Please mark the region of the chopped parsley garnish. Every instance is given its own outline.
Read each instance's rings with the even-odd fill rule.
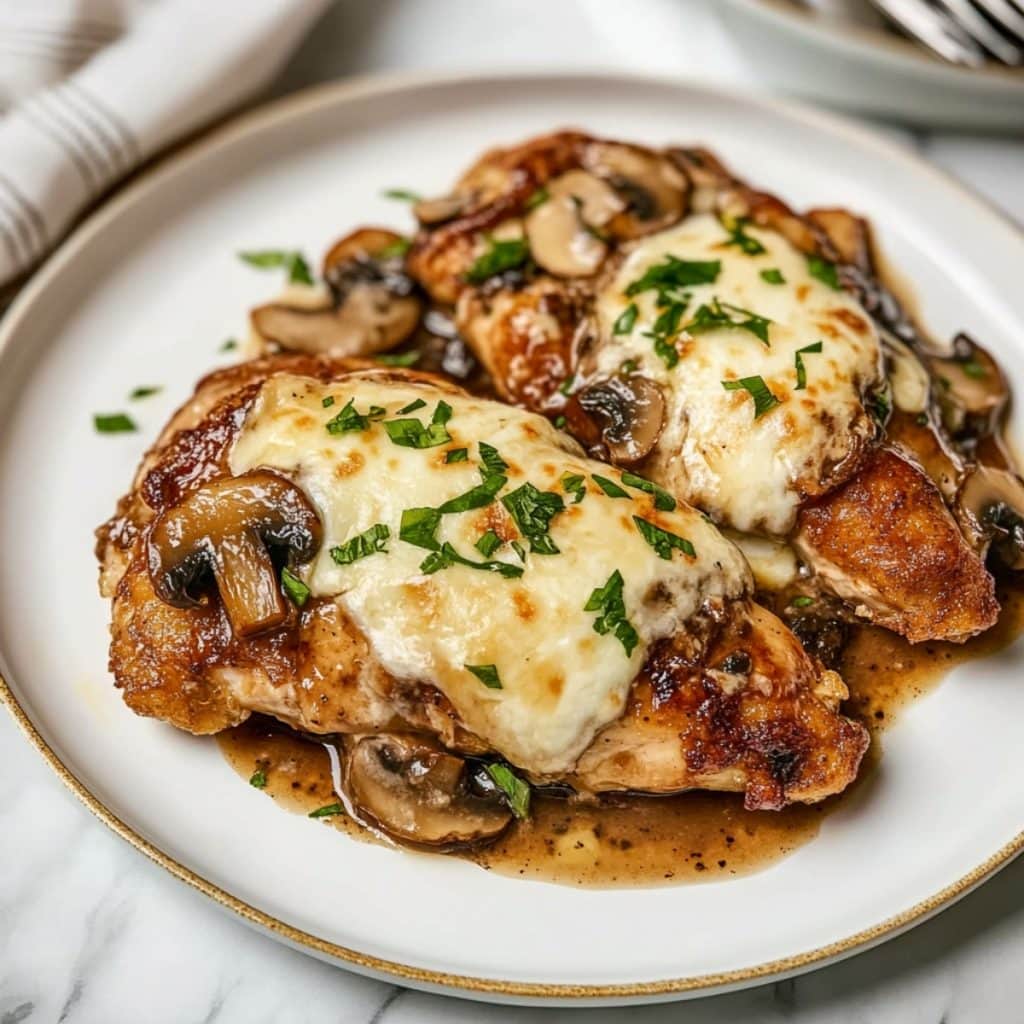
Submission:
[[[465,664],[464,667],[471,673],[486,687],[490,689],[503,689],[497,668],[494,664],[476,665]]]
[[[335,802],[316,809],[308,814],[309,818],[320,818],[338,815],[344,813],[343,805],[339,802]]]
[[[522,266],[528,261],[530,253],[527,241],[521,238],[508,240],[490,240],[488,250],[476,259],[466,274],[466,280],[471,284],[479,284],[496,275]]]
[[[710,304],[702,304],[696,311],[692,320],[683,328],[692,334],[714,329],[731,327],[746,330],[753,334],[766,346],[770,345],[768,331],[771,320],[738,306],[724,302],[714,297]]]
[[[530,786],[516,775],[508,766],[498,763],[493,763],[486,766],[487,773],[504,795],[510,809],[518,819],[526,819],[529,814],[531,791]]]
[[[267,781],[267,777],[265,771],[261,768],[257,768],[250,777],[249,782],[252,787],[259,789],[265,788]]]
[[[281,584],[287,595],[298,608],[302,608],[308,600],[311,593],[309,587],[296,575],[289,568],[283,567],[281,573]]]
[[[402,408],[398,410],[398,415],[405,415],[418,410],[419,409],[426,407],[427,403],[419,397]]]
[[[111,413],[109,414],[95,414],[93,418],[96,431],[100,433],[110,433],[133,432],[137,430],[137,425],[126,413]]]
[[[402,188],[391,188],[383,191],[382,194],[385,198],[412,203],[421,202],[422,196],[414,191]]]
[[[402,257],[406,255],[412,246],[412,240],[406,237],[401,237],[385,246],[376,253],[377,258],[385,260]]]
[[[416,351],[408,351],[403,353],[388,353],[377,355],[374,360],[381,365],[399,367],[410,367],[416,364],[419,360],[421,354]]]
[[[550,193],[546,187],[541,186],[534,191],[527,199],[525,203],[525,209],[528,211],[532,210],[546,202],[550,199]]]
[[[298,250],[262,250],[256,251],[239,252],[239,258],[248,264],[259,269],[270,269],[283,268],[288,272],[288,282],[309,285],[314,283],[308,262]]]
[[[836,266],[831,262],[816,255],[807,255],[807,266],[809,274],[834,290],[839,290],[840,286]]]
[[[565,506],[562,498],[553,492],[541,491],[528,481],[501,499],[503,505],[512,517],[521,533],[530,543],[530,551],[538,554],[551,555],[559,554],[559,549],[549,534],[550,524],[554,517],[563,511]]]
[[[686,261],[668,254],[664,262],[649,267],[642,276],[627,287],[625,294],[630,297],[651,290],[661,293],[674,289],[713,283],[717,280],[721,269],[721,261]]]
[[[592,474],[592,479],[606,495],[612,498],[629,498],[629,493],[612,480],[597,474]]]
[[[770,390],[762,377],[758,375],[734,380],[721,381],[724,389],[729,391],[744,390],[748,392],[754,401],[754,419],[756,420],[776,406],[780,404],[779,400]]]
[[[986,376],[988,371],[984,365],[974,358],[962,363],[963,372],[968,376],[974,379],[982,379]]]
[[[661,487],[646,479],[625,470],[621,475],[621,480],[625,485],[652,495],[654,499],[654,507],[661,511],[673,511],[677,504],[675,498]]]
[[[635,359],[629,359],[624,361],[620,366],[620,373],[625,374],[632,374],[638,369],[639,365],[638,361]]]
[[[629,658],[639,642],[638,634],[627,618],[623,597],[623,578],[619,570],[615,570],[604,586],[595,589],[584,606],[584,611],[596,611],[600,613],[593,623],[594,630],[601,635],[612,633],[620,642]]]
[[[688,296],[680,300],[671,300],[662,309],[654,323],[651,331],[644,332],[645,336],[653,339],[655,352],[665,363],[668,369],[673,369],[679,362],[679,353],[675,345],[675,340],[679,332],[682,317],[686,310],[688,302]]]
[[[468,449],[464,447],[449,450],[446,454],[445,459],[445,464],[451,464],[460,463],[468,461]]]
[[[760,277],[767,283],[774,285],[784,285],[786,281],[781,271],[777,268],[771,268],[760,271]]]
[[[433,447],[448,443],[451,439],[445,425],[451,417],[451,407],[443,401],[439,401],[432,417],[430,425],[426,427],[417,418],[406,418],[388,421],[383,424],[391,441],[396,445],[413,448],[422,449]]]
[[[387,411],[381,407],[372,405],[366,414],[359,413],[356,409],[354,403],[354,398],[350,398],[344,407],[325,425],[328,432],[333,435],[337,435],[349,432],[369,430],[370,421],[382,417]]]
[[[379,552],[386,553],[390,530],[387,525],[379,523],[373,525],[365,531],[351,538],[343,544],[330,549],[330,555],[335,562],[340,565],[350,564],[358,560]]]
[[[161,392],[162,388],[158,386],[140,386],[132,390],[129,395],[130,400],[140,400],[157,394]]]
[[[573,503],[578,504],[583,500],[586,494],[586,489],[584,483],[584,476],[577,474],[564,473],[560,480],[563,490],[568,494],[573,495],[574,499]]]
[[[495,561],[475,562],[459,554],[450,543],[444,542],[439,549],[431,552],[419,566],[421,572],[428,575],[457,564],[478,570],[496,572],[506,578],[517,578],[523,575],[523,569],[505,562]]]
[[[691,557],[695,557],[696,552],[692,543],[687,539],[672,533],[638,516],[633,516],[633,520],[644,539],[652,548],[661,559],[671,560],[673,548],[679,550]]]
[[[494,530],[488,529],[477,541],[474,546],[485,558],[489,558],[495,551],[503,545],[504,541],[497,534]]]
[[[571,374],[564,379],[557,390],[561,394],[565,396],[569,396],[575,381],[575,374]]]
[[[729,238],[722,244],[726,246],[737,246],[744,253],[748,255],[759,255],[767,251],[760,241],[745,232],[745,226],[750,223],[749,217],[731,218],[721,217],[722,224],[729,233]]]
[[[332,396],[327,396],[322,399],[322,408],[328,408],[332,407],[335,403],[335,398]]]
[[[448,500],[438,507],[438,511],[442,514],[450,514],[464,512],[487,506],[493,502],[497,493],[507,482],[507,477],[500,475],[494,475],[486,478],[483,482],[464,493]]]
[[[616,320],[613,326],[613,335],[619,335],[628,334],[634,327],[638,314],[638,308],[636,303],[631,303],[619,316]]]
[[[820,340],[815,343],[797,350],[795,354],[795,365],[797,377],[797,384],[794,390],[802,390],[806,388],[806,371],[802,357],[803,354],[812,353],[820,353],[822,350],[822,341]]]
[[[805,595],[800,595],[793,598],[790,602],[791,605],[798,608],[808,607],[814,603],[814,599],[812,597]]]
[[[417,507],[407,509],[402,512],[400,524],[399,539],[416,546],[430,550],[436,550],[439,546],[435,535],[441,520],[442,515],[440,511],[431,507]]]
[[[567,419],[565,415],[558,415],[553,422],[554,426],[559,429],[564,429],[567,424]]]
[[[504,475],[509,465],[503,460],[495,447],[485,442],[480,442],[478,447],[481,461],[483,465],[482,475],[485,480],[488,476]]]
[[[237,341],[233,338],[229,338],[224,341],[220,347],[220,352],[226,352],[235,350],[237,347]]]

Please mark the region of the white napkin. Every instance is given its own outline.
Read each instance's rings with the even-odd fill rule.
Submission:
[[[60,238],[84,207],[155,152],[253,95],[272,79],[329,0],[0,0],[0,285],[37,263]]]

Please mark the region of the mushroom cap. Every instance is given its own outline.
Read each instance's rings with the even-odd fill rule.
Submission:
[[[527,214],[524,225],[533,258],[543,268],[553,274],[564,277],[590,276],[598,270],[609,249],[599,232],[627,206],[611,187],[593,174],[576,169],[555,178],[547,186],[548,197]]]
[[[661,230],[677,222],[687,212],[690,189],[690,182],[668,155],[619,143],[596,142],[587,147],[584,163],[586,168],[613,187],[627,205],[608,224],[609,233],[620,240],[632,239]]]
[[[961,519],[979,544],[990,544],[1001,561],[1012,570],[1024,570],[1024,481],[1010,470],[978,464],[965,478],[958,492],[956,500]]]
[[[513,815],[499,798],[477,795],[470,786],[465,760],[443,749],[429,738],[408,734],[382,734],[359,739],[349,748],[345,769],[347,795],[355,807],[391,836],[406,842],[435,847],[460,847],[494,839],[506,829]]]
[[[404,271],[404,258],[398,251],[403,240],[401,236],[385,229],[362,228],[336,242],[325,256],[322,271],[331,296],[311,306],[284,299],[258,307],[249,315],[253,328],[260,337],[287,350],[343,357],[369,355],[392,348],[412,334],[419,321],[423,303],[415,293],[415,284]]]
[[[666,409],[664,396],[660,387],[655,381],[641,374],[630,374],[611,377],[589,385],[581,390],[576,397],[581,408],[597,422],[604,442],[613,461],[622,464],[635,464],[643,460],[655,447],[662,431]]]
[[[290,563],[308,562],[320,547],[322,536],[320,521],[304,494],[294,484],[271,472],[259,471],[239,477],[224,477],[207,482],[187,495],[180,503],[164,510],[153,522],[148,537],[148,568],[156,595],[165,602],[178,607],[196,606],[197,599],[191,590],[207,572],[212,572],[235,635],[250,636],[283,623],[288,613],[278,575],[264,545],[286,548]]]
[[[938,399],[945,427],[954,435],[968,434],[978,437],[992,433],[996,424],[1009,402],[1009,386],[998,364],[988,352],[963,333],[954,339],[952,356],[932,356],[929,360],[931,372],[939,380]]]

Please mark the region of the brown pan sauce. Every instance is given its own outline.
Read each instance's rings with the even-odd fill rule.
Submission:
[[[824,818],[869,788],[884,741],[882,734],[910,704],[933,689],[947,672],[961,662],[989,655],[1010,643],[1024,630],[1024,587],[1018,582],[998,587],[1003,613],[994,629],[964,645],[929,643],[913,646],[890,632],[870,626],[856,626],[842,659],[841,672],[851,692],[844,711],[862,722],[872,731],[873,741],[857,782],[844,793],[814,806],[794,805],[780,812],[744,811],[741,795],[695,792],[666,797],[614,796],[593,804],[535,794],[530,821],[517,823],[491,846],[454,853],[498,873],[565,884],[606,887],[698,882],[738,876],[765,868],[816,837]],[[217,737],[221,751],[238,774],[247,780],[262,771],[263,791],[286,810],[306,814],[338,803],[326,748],[264,718],[256,718]],[[319,820],[368,841],[382,841],[342,812]]]

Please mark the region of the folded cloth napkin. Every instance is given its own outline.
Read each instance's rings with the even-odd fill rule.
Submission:
[[[0,286],[37,263],[90,202],[160,149],[252,96],[272,79],[329,0],[45,0],[0,0]]]

